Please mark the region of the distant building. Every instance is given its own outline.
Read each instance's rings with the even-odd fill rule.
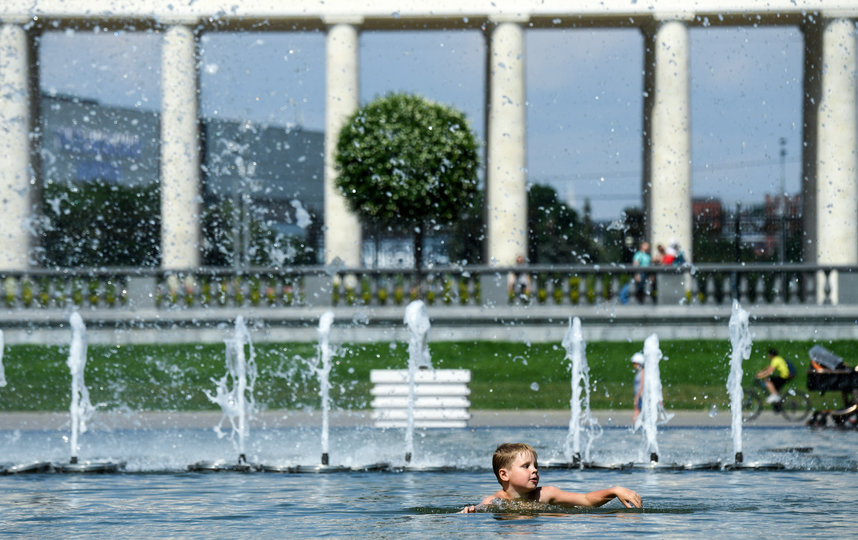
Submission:
[[[692,212],[695,231],[706,231],[714,237],[721,236],[724,228],[724,214],[722,204],[719,199],[705,198],[707,199],[692,199]]]
[[[158,180],[160,147],[159,116],[153,112],[105,106],[97,102],[68,96],[41,95],[41,166],[45,183],[70,182],[83,182],[99,180],[127,185],[147,184]]]

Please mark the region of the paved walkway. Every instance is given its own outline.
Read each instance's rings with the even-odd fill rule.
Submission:
[[[96,413],[90,423],[91,429],[147,429],[210,428],[219,422],[222,414],[214,411],[196,412],[129,412],[112,411]],[[472,410],[469,427],[564,427],[569,425],[570,412],[566,410]],[[1,412],[0,417],[0,430],[68,429],[70,415],[65,412]],[[321,413],[317,411],[297,411],[277,410],[258,413],[251,423],[255,428],[276,427],[309,426],[321,423]],[[669,423],[669,427],[729,427],[732,421],[729,409],[713,416],[706,411],[671,411],[675,415]],[[372,426],[371,411],[340,411],[331,413],[330,425],[335,427]],[[594,415],[602,426],[630,426],[632,411],[614,411],[594,411]],[[781,416],[765,411],[760,417],[745,426],[750,427],[787,426],[802,427],[802,423],[789,422]]]

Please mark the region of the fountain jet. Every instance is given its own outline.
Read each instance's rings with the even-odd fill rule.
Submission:
[[[71,389],[71,404],[70,408],[71,422],[70,453],[70,463],[75,465],[78,461],[78,441],[79,435],[85,433],[87,429],[87,422],[92,416],[94,409],[90,401],[89,393],[84,381],[84,373],[87,355],[86,327],[79,313],[75,312],[70,315],[70,324],[72,332],[72,337],[67,365],[70,369],[72,378]]]
[[[316,367],[315,370],[319,378],[322,415],[321,452],[321,465],[329,465],[329,425],[330,403],[330,383],[331,361],[334,352],[330,344],[330,333],[334,318],[334,314],[328,310],[320,318],[318,330],[319,336],[319,358],[317,362],[322,367]]]
[[[216,392],[214,395],[207,391],[205,393],[209,400],[219,405],[223,412],[220,422],[214,429],[220,439],[225,436],[222,427],[225,420],[229,420],[232,429],[229,435],[239,453],[238,465],[246,465],[245,445],[249,434],[248,422],[255,412],[255,405],[253,390],[257,374],[255,355],[249,333],[243,318],[240,314],[236,319],[234,337],[225,341],[227,373],[219,380],[211,380],[217,384]],[[245,346],[249,349],[249,355],[245,354]]]
[[[645,439],[645,450],[649,450],[651,463],[659,462],[657,436],[657,424],[669,421],[672,416],[666,413],[663,407],[663,396],[660,375],[659,363],[663,356],[660,350],[658,336],[654,333],[644,341],[644,385],[642,410],[635,423],[634,429],[642,428]]]
[[[742,309],[738,301],[734,300],[732,307],[732,313],[729,322],[729,331],[732,348],[730,367],[730,371],[727,382],[727,389],[731,402],[731,430],[734,449],[735,463],[743,463],[742,438],[742,405],[743,397],[742,380],[743,376],[742,361],[750,358],[752,346],[752,338],[749,328],[749,313]]]
[[[581,436],[582,426],[587,430],[587,443],[584,453],[584,460],[589,461],[590,457],[590,449],[594,440],[601,434],[601,429],[596,419],[591,415],[589,393],[589,369],[585,353],[586,345],[583,339],[580,318],[570,319],[569,327],[562,341],[562,345],[566,351],[566,359],[570,361],[571,369],[571,387],[572,393],[570,401],[571,414],[569,428],[564,448],[567,461],[571,461],[573,467],[583,467],[581,448]]]
[[[412,302],[407,306],[404,321],[408,328],[410,336],[408,350],[408,398],[407,421],[405,440],[406,451],[405,456],[405,462],[410,464],[413,454],[414,446],[413,437],[415,421],[414,417],[415,399],[415,374],[418,369],[431,369],[431,359],[428,347],[428,336],[430,328],[430,322],[424,302],[417,300]]]

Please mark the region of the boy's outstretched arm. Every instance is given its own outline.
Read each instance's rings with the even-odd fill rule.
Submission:
[[[633,507],[638,508],[642,508],[642,501],[639,494],[629,489],[618,486],[602,490],[595,491],[584,494],[567,492],[551,486],[546,486],[542,488],[540,502],[570,506],[595,507],[600,507],[616,497],[627,508]]]

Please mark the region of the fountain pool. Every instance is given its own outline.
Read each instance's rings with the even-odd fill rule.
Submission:
[[[544,468],[541,472],[541,483],[581,492],[617,484],[635,489],[644,496],[644,511],[623,509],[614,502],[598,510],[545,513],[535,515],[493,514],[459,515],[454,512],[498,489],[490,468],[491,453],[499,441],[523,440],[535,445],[542,463],[564,459],[565,427],[492,427],[418,431],[415,435],[415,464],[452,466],[449,472],[337,472],[329,474],[299,474],[260,472],[188,473],[185,466],[198,459],[214,459],[235,454],[230,441],[214,439],[210,428],[180,427],[181,417],[175,417],[175,425],[152,428],[128,427],[105,429],[96,425],[87,434],[87,455],[127,462],[124,473],[97,475],[40,474],[0,476],[0,532],[7,534],[47,535],[150,536],[279,536],[287,529],[292,536],[353,536],[371,530],[383,536],[481,536],[500,533],[537,534],[543,536],[656,534],[660,536],[763,537],[778,529],[778,536],[852,535],[858,522],[852,503],[858,496],[858,459],[854,454],[858,433],[800,428],[746,427],[744,437],[745,461],[781,462],[783,470],[668,470],[640,464],[617,470]],[[353,466],[383,460],[402,466],[402,429],[377,430],[367,426],[332,427],[330,448],[349,450],[332,454],[332,464]],[[660,464],[732,459],[730,428],[667,427],[659,430]],[[283,465],[318,461],[321,428],[273,428],[257,429],[247,448],[248,460]],[[65,430],[24,429],[0,429],[2,460],[66,459]],[[593,454],[594,461],[632,463],[639,455],[639,437],[626,428],[606,427]]]
[[[581,423],[535,425],[520,412],[497,413],[494,421],[463,429],[374,429],[362,413],[342,412],[333,426],[323,406],[322,421],[288,421],[294,411],[265,411],[254,419],[253,437],[243,437],[239,444],[211,433],[217,417],[203,413],[108,411],[90,418],[84,444],[68,437],[68,422],[50,413],[10,413],[0,418],[0,529],[0,533],[35,535],[162,536],[281,536],[286,529],[293,536],[352,536],[372,531],[383,536],[482,536],[501,533],[552,536],[647,533],[661,536],[758,537],[777,529],[779,536],[851,535],[858,524],[851,505],[858,495],[857,432],[757,425],[744,427],[741,465],[735,460],[735,437],[729,426],[704,422],[664,427],[658,432],[657,462],[641,455],[638,433],[608,421],[584,462],[569,463],[570,435]],[[628,510],[615,501],[596,510],[545,508],[539,512],[458,514],[458,510],[497,490],[489,462],[497,443],[522,440],[536,447],[542,469],[541,484],[582,492],[621,484],[642,494],[645,508]],[[583,340],[577,337],[567,345],[584,371]],[[56,465],[65,461],[72,447],[83,461],[79,470]],[[226,360],[241,360],[246,339],[237,337],[239,345]],[[85,360],[84,334],[80,328],[78,353],[69,356]],[[30,463],[39,463],[38,474],[17,474]],[[89,463],[120,464],[110,470],[88,468]],[[239,420],[240,432],[249,435],[248,427]],[[234,467],[236,449],[243,467]],[[247,333],[236,321],[237,336]],[[238,406],[241,400],[234,397],[226,404]],[[319,348],[323,365],[327,347]],[[63,474],[99,471],[106,474]]]

